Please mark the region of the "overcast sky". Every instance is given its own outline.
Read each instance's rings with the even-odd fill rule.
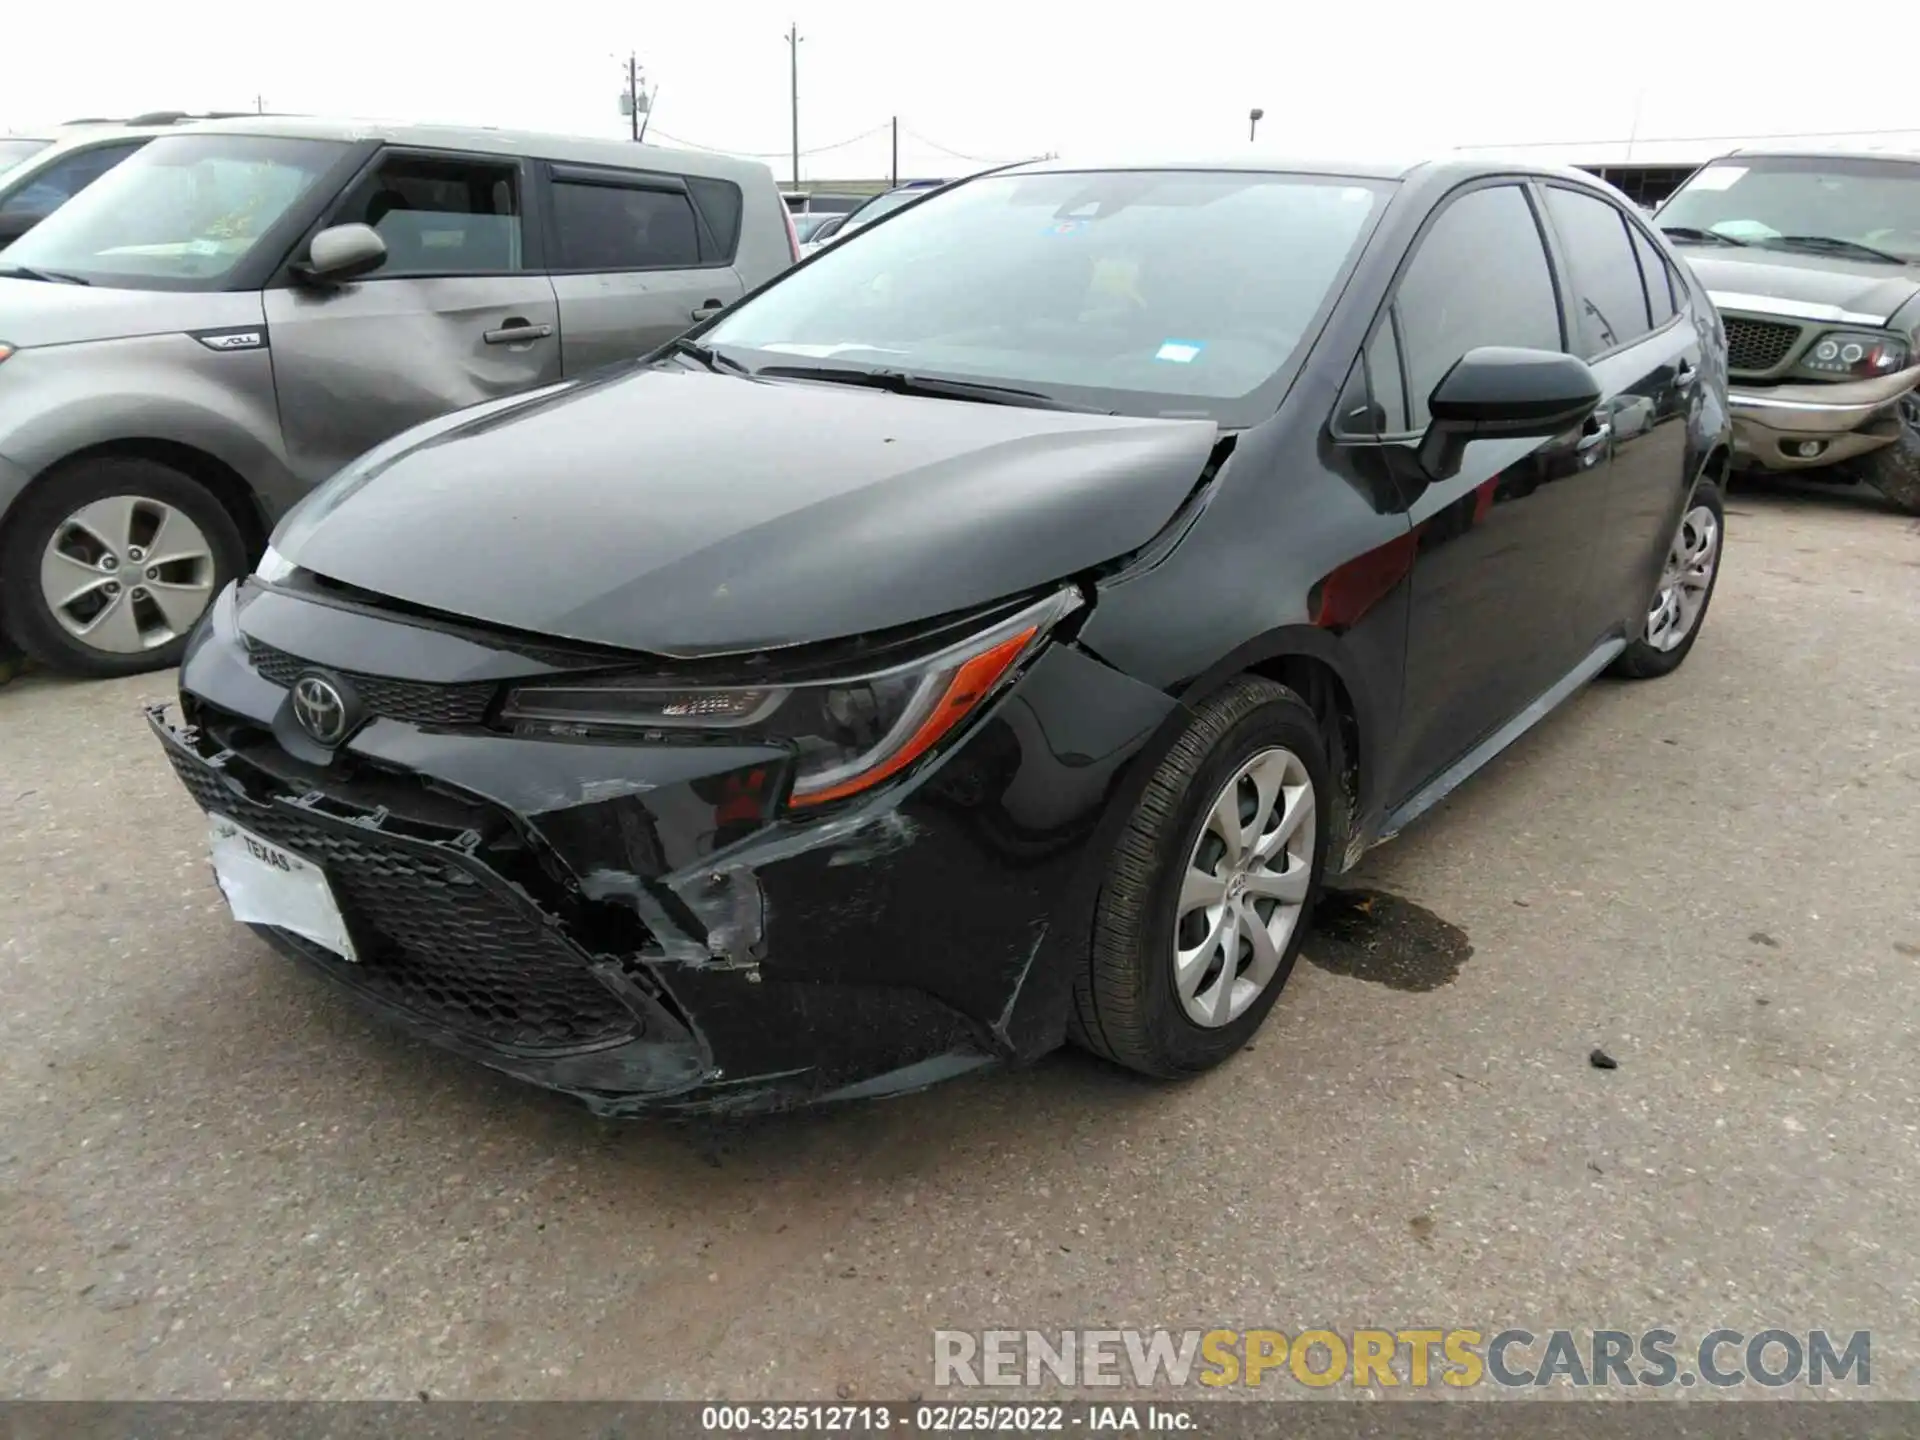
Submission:
[[[673,5],[554,0],[532,6],[204,0],[188,5],[71,0],[64,4],[12,4],[1,38],[0,130],[25,130],[75,116],[170,108],[274,109],[622,136],[623,57],[631,46],[659,95],[649,138],[765,155],[783,180],[789,172],[788,21],[800,25],[800,147],[803,178],[879,177],[888,171],[888,117],[900,116],[902,175],[945,175],[1050,151],[1073,157],[1245,154],[1249,107],[1264,107],[1257,148],[1268,153],[1396,155],[1527,142],[1620,142],[1637,130],[1636,159],[1691,158],[1715,145],[1654,146],[1659,137],[1814,133],[1916,125],[1910,91],[1897,71],[1809,64],[1809,53],[1831,44],[1857,59],[1889,50],[1788,28],[1793,13],[1719,0],[1621,6],[1457,0],[1441,5],[1338,0],[1314,7],[1188,0],[1150,6],[997,0],[939,6],[905,0],[731,0]],[[1591,159],[1622,158],[1624,145],[1590,145]]]

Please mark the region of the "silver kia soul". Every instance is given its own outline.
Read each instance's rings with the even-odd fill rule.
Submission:
[[[0,254],[0,628],[49,668],[88,675],[130,674],[176,662],[188,632],[220,587],[248,566],[281,512],[364,450],[417,423],[465,406],[532,389],[652,350],[793,264],[798,248],[770,170],[754,163],[639,145],[502,132],[272,118],[203,123],[151,142]]]

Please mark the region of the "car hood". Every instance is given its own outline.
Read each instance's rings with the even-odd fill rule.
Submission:
[[[137,337],[260,322],[263,312],[256,294],[139,290],[0,277],[0,341],[22,349]],[[8,263],[7,252],[0,252],[0,269]]]
[[[1720,310],[1767,312],[1859,324],[1883,324],[1920,290],[1920,269],[1834,257],[1774,251],[1760,252],[1705,251],[1702,247],[1682,246],[1682,252]],[[1841,313],[1806,314],[1809,307]]]
[[[764,381],[664,367],[602,375],[441,420],[376,450],[303,502],[283,523],[272,544],[284,560],[326,578],[418,606],[545,636],[679,657],[732,653],[843,638],[967,609],[1075,574],[1145,545],[1197,484],[1218,434],[1212,421],[1131,419],[902,395],[835,384]]]

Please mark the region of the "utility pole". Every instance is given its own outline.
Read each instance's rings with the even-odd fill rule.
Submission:
[[[640,139],[640,118],[637,55],[630,51],[627,63],[627,84],[631,139],[637,143]]]
[[[264,114],[264,96],[256,95],[256,114]]]
[[[890,181],[892,186],[897,187],[899,183],[898,150],[898,116],[893,116],[891,124],[892,135]]]
[[[792,185],[797,190],[800,183],[798,125],[797,61],[798,45],[804,38],[799,34],[796,23],[791,25],[785,37],[790,48],[790,85],[792,164]]]

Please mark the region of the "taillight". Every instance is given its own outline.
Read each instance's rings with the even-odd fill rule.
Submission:
[[[786,207],[783,202],[782,209],[785,219],[790,248],[791,259],[795,264],[801,258],[800,245],[792,211]]]

